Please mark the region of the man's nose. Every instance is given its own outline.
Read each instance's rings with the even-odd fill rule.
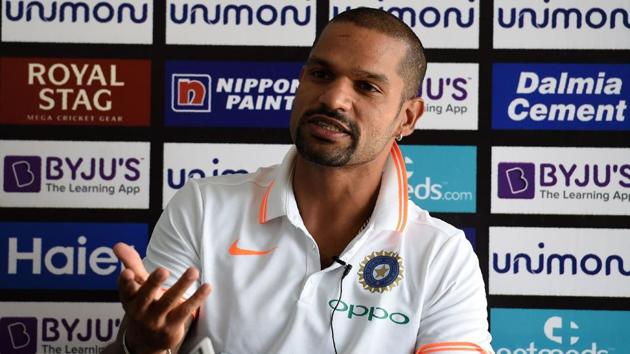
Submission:
[[[352,84],[349,80],[342,78],[338,78],[324,87],[324,89],[319,98],[319,102],[333,110],[339,110],[345,112],[351,110],[353,102]]]

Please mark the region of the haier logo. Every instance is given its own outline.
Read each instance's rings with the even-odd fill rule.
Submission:
[[[166,96],[170,98],[166,106],[166,124],[178,126],[287,127],[293,101],[299,82],[298,77],[301,65],[297,63],[258,63],[236,62],[166,62],[166,78],[172,83],[167,86]]]
[[[425,110],[422,120],[418,120],[417,129],[452,130],[476,130],[478,125],[478,64],[464,63],[436,63],[428,67],[425,79],[419,93],[425,102]]]
[[[88,2],[64,1],[39,1],[5,0],[3,4],[3,27],[2,40],[16,42],[52,42],[91,43],[126,43],[147,44],[151,43],[152,17],[152,2],[135,0],[125,1],[120,0]],[[112,32],[114,25],[117,30]]]
[[[505,0],[496,0],[494,4],[494,42],[495,48],[586,49],[630,49],[630,39],[627,34],[630,27],[630,13],[627,2],[623,0],[615,0],[603,2],[577,2],[569,0],[531,0],[527,1]],[[573,38],[568,42],[567,37]]]
[[[190,178],[201,178],[237,174],[244,174],[254,172],[259,168],[280,163],[291,145],[230,144],[201,144],[179,143],[166,143],[164,147],[164,165],[163,206],[165,206],[178,189],[182,188]]]
[[[117,276],[123,268],[111,248],[117,241],[122,241],[135,247],[140,254],[144,254],[148,237],[147,225],[141,224],[102,224],[80,223],[20,223],[2,222],[0,234],[0,251],[6,261],[0,267],[0,288],[23,289],[115,289]]]
[[[493,147],[492,158],[493,162],[492,205],[492,212],[503,212],[555,214],[630,215],[630,154],[624,148],[573,148]]]
[[[39,192],[41,188],[41,158],[38,156],[6,156],[4,159],[4,167],[5,175],[3,187],[5,192]]]
[[[315,35],[316,2],[308,0],[294,1],[281,0],[266,3],[258,1],[248,0],[232,1],[232,4],[220,3],[214,4],[185,0],[171,0],[167,2],[166,44],[173,44],[249,45],[298,46],[306,46],[311,45]]]
[[[5,302],[0,320],[0,353],[25,354],[54,353],[100,353],[108,343],[115,339],[123,313],[122,309],[118,303],[67,303],[59,302],[55,303],[45,302],[32,303],[20,302]]]
[[[443,0],[438,2],[426,1],[374,0],[362,1],[359,6],[356,1],[344,0],[331,0],[329,12],[330,18],[349,9],[361,6],[376,8],[383,10],[397,17],[404,22],[418,34],[422,34],[423,44],[429,48],[478,48],[479,9],[479,0]]]
[[[109,142],[101,142],[11,141],[0,141],[0,150],[7,155],[0,154],[0,159],[4,160],[0,167],[0,175],[4,179],[0,202],[1,206],[13,206],[90,207],[107,208],[105,207],[137,208],[148,207],[149,143]],[[29,155],[36,152],[42,155]]]
[[[208,75],[182,74],[172,74],[172,110],[175,112],[211,112],[211,107],[210,103],[211,77]]]
[[[584,130],[630,130],[630,122],[627,103],[630,99],[630,88],[624,87],[624,81],[630,79],[630,65],[576,64],[495,64],[493,70],[493,129]]]
[[[497,354],[541,354],[545,353],[554,354],[603,354],[626,353],[630,352],[630,345],[627,340],[627,322],[630,318],[629,312],[619,311],[565,310],[493,308],[491,312],[491,331],[493,338],[493,346]],[[518,322],[518,326],[513,325]]]
[[[408,190],[410,198],[421,207],[429,211],[446,212],[474,212],[476,208],[476,151],[474,147],[460,146],[406,146],[401,146],[408,173]]]
[[[490,294],[517,295],[597,296],[624,297],[630,295],[630,237],[630,230],[624,229],[533,228],[518,227],[490,227],[490,233],[489,282]]]

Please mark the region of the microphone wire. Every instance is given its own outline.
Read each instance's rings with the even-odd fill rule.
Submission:
[[[330,322],[331,334],[334,352],[336,354],[338,354],[335,337],[333,321],[335,312],[336,312],[340,301],[341,301],[343,292],[343,280],[349,273],[352,268],[352,265],[348,264],[340,259],[336,256],[333,256],[333,261],[334,261],[344,266],[344,270],[342,275],[340,279],[339,288],[339,296],[334,307],[330,317]]]

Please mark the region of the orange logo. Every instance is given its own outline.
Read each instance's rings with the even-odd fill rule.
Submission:
[[[275,248],[275,247],[271,249],[262,251],[256,250],[252,250],[240,248],[237,246],[238,240],[237,238],[231,245],[228,251],[230,255],[235,256],[247,255],[258,256],[266,255],[272,253]]]

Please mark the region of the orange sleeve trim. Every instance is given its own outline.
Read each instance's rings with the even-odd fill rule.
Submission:
[[[403,232],[407,222],[408,196],[408,184],[406,171],[402,154],[398,144],[394,143],[392,146],[391,152],[393,160],[397,173],[398,195],[398,221],[395,230],[401,233]]]
[[[415,354],[422,354],[439,353],[445,351],[470,351],[482,354],[487,354],[487,352],[478,345],[474,343],[468,342],[442,342],[438,343],[434,343],[428,344],[422,346],[417,350]]]
[[[274,184],[275,180],[272,180],[272,181],[267,188],[262,200],[259,212],[259,223],[262,224],[266,223],[267,205],[268,199],[271,191]]]

